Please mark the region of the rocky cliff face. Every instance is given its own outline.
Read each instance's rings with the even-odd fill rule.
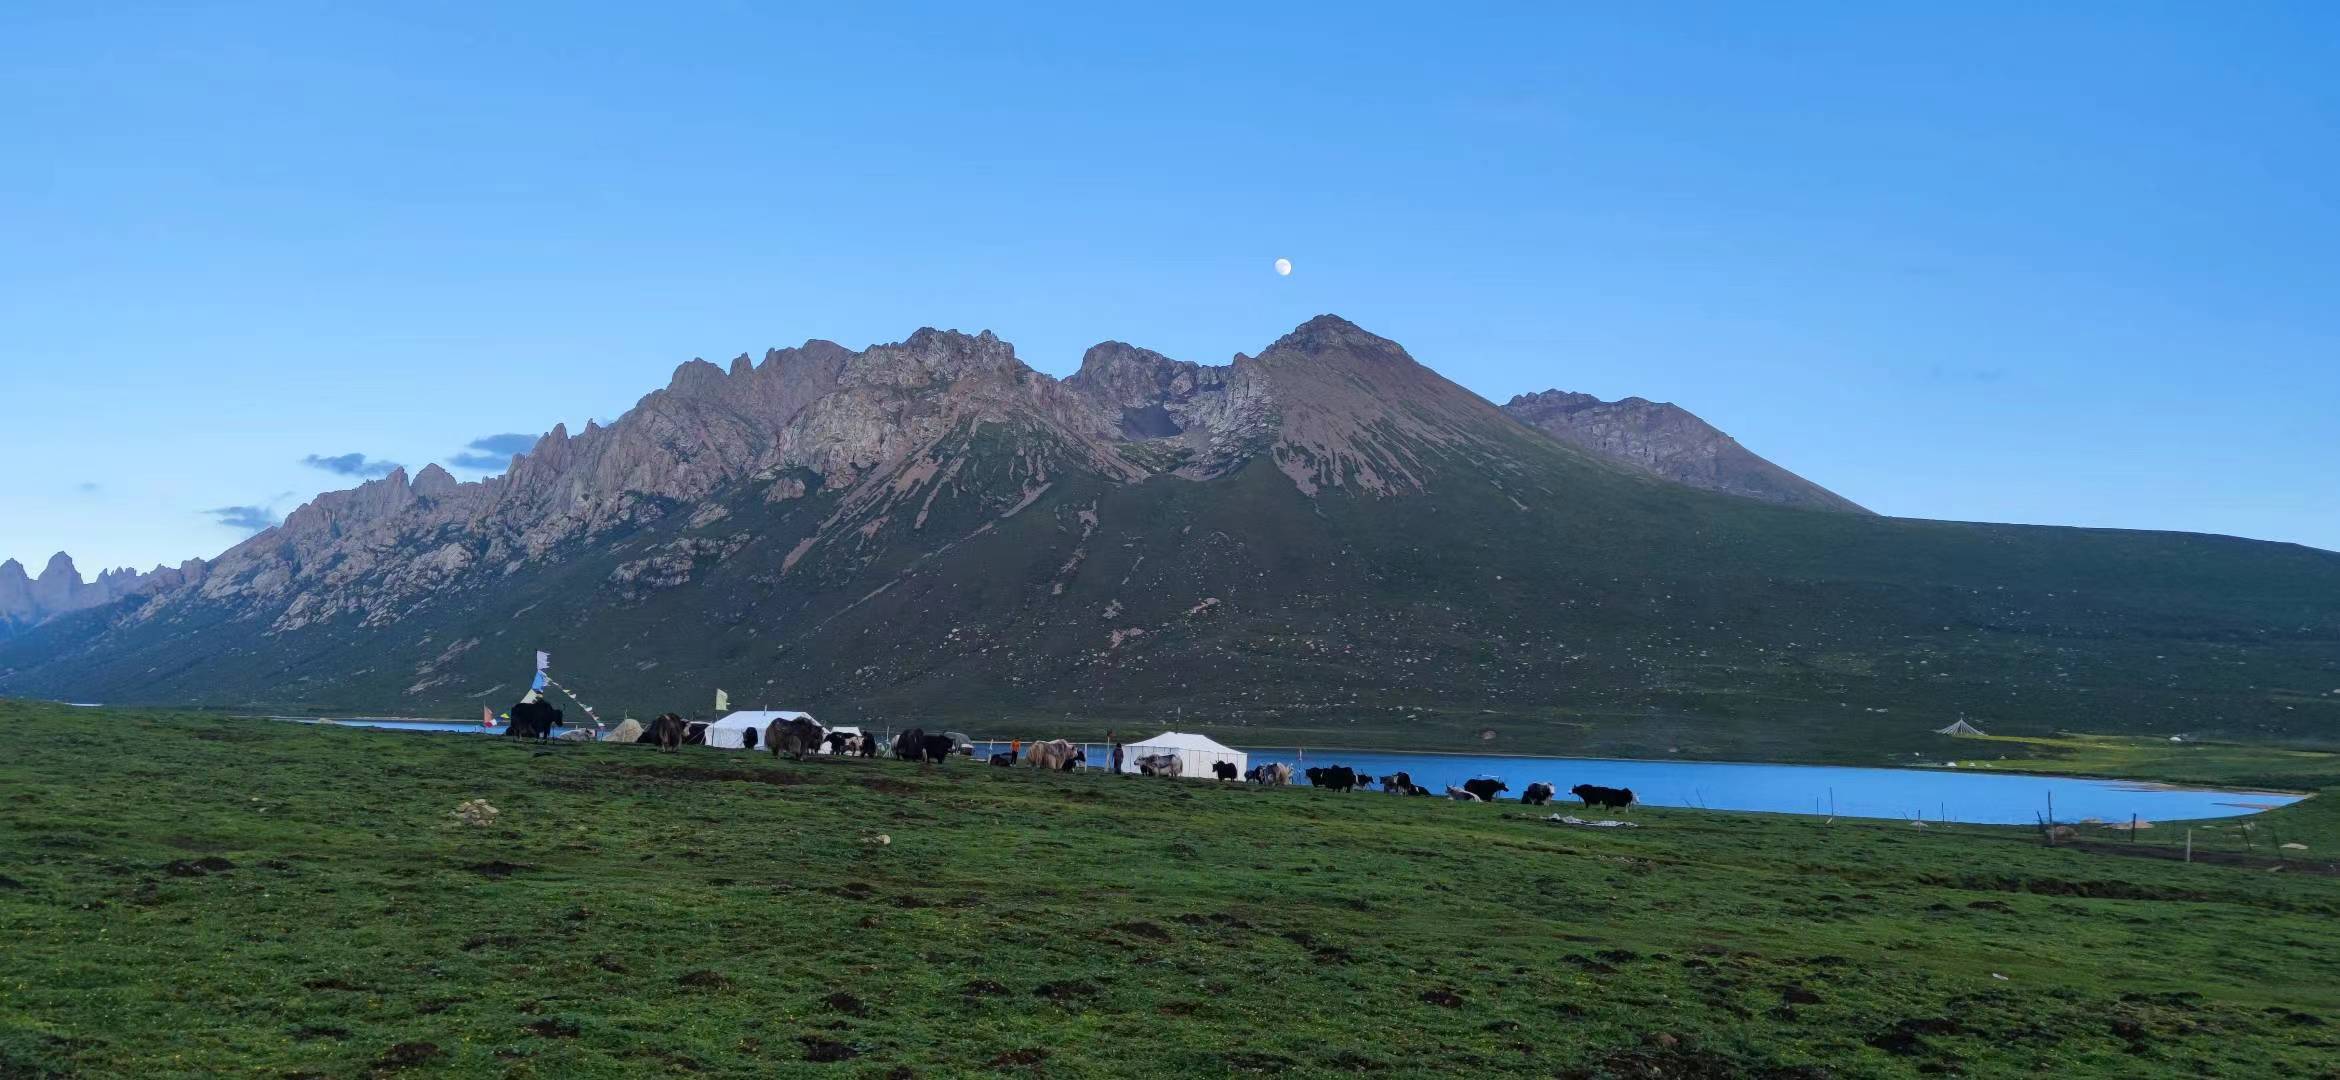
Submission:
[[[695,358],[610,426],[555,427],[499,476],[465,484],[434,464],[321,495],[214,560],[140,574],[111,570],[85,585],[61,553],[36,580],[12,562],[0,567],[0,618],[19,628],[133,595],[153,599],[131,617],[150,620],[183,604],[208,605],[281,634],[346,618],[368,627],[392,624],[462,589],[477,589],[671,518],[709,529],[734,511],[725,501],[746,490],[769,506],[824,492],[838,500],[777,568],[788,575],[806,560],[865,558],[888,543],[888,530],[924,535],[936,511],[962,503],[986,514],[1013,513],[1070,475],[1123,485],[1161,474],[1202,481],[1231,475],[1255,460],[1271,462],[1304,496],[1339,490],[1385,498],[1425,491],[1441,455],[1467,447],[1490,477],[1502,475],[1510,415],[1575,447],[1685,484],[1776,501],[1858,509],[1748,453],[1683,410],[1633,399],[1616,403],[1554,392],[1518,398],[1500,411],[1415,361],[1402,347],[1335,316],[1318,316],[1253,355],[1219,367],[1183,361],[1118,341],[1091,347],[1076,374],[1060,382],[1029,368],[994,334],[922,329],[901,342],[855,351],[822,339],[719,365]],[[611,570],[611,580],[631,595],[679,586],[746,545],[741,533],[718,533],[642,553]]]
[[[1689,486],[1786,505],[1866,514],[1867,510],[1745,449],[1734,439],[1679,406],[1632,397],[1611,402],[1587,394],[1550,390],[1513,397],[1502,409],[1508,415],[1567,444]]]
[[[1162,473],[1207,480],[1268,454],[1303,493],[1347,486],[1381,495],[1419,488],[1422,449],[1502,419],[1490,406],[1424,368],[1394,344],[1328,315],[1223,368],[1192,364],[1117,342],[1091,348],[1078,374],[1061,382],[1030,369],[995,335],[923,329],[901,342],[854,352],[825,340],[720,365],[693,359],[615,423],[574,434],[557,426],[499,477],[463,484],[435,465],[319,496],[214,561],[190,599],[235,607],[283,632],[345,617],[385,626],[450,589],[562,560],[564,550],[673,517],[710,523],[731,512],[714,497],[752,487],[767,504],[826,490],[841,500],[780,567],[787,574],[808,556],[874,549],[884,529],[924,530],[940,495],[1011,513],[1069,474],[1124,484]],[[688,563],[726,558],[742,544],[727,537],[637,559],[615,573],[630,590],[689,581]],[[968,470],[978,457],[1006,465],[980,477]]]
[[[13,630],[19,632],[64,614],[100,606],[134,595],[175,589],[201,577],[206,565],[202,559],[189,560],[177,568],[158,566],[144,574],[126,567],[104,570],[93,580],[85,582],[71,557],[62,551],[53,555],[37,578],[29,576],[22,564],[12,558],[0,563],[0,631]]]

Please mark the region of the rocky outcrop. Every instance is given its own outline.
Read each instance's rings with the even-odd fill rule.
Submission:
[[[1866,509],[1751,452],[1731,437],[1679,406],[1632,397],[1607,402],[1588,394],[1550,390],[1513,397],[1502,409],[1513,418],[1564,443],[1680,484],[1779,504],[1866,514]]]
[[[1192,478],[1206,478],[1227,472],[1261,449],[1271,437],[1277,416],[1267,382],[1257,365],[1239,357],[1239,363],[1216,367],[1175,360],[1153,351],[1114,341],[1089,348],[1078,371],[1064,384],[1093,408],[1119,439],[1159,446],[1173,455],[1173,471]]]
[[[38,577],[29,577],[22,564],[12,558],[0,563],[0,625],[23,630],[64,614],[89,609],[134,595],[175,589],[200,578],[207,567],[203,560],[192,558],[177,568],[158,566],[144,574],[126,567],[101,571],[94,580],[85,581],[68,553],[54,553]]]

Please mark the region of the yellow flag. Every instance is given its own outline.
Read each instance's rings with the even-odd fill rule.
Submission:
[[[730,709],[728,696],[725,691],[718,689],[715,695],[715,711],[720,712],[726,712]]]

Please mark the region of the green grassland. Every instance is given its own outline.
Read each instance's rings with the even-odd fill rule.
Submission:
[[[663,1074],[840,1076],[1349,1074],[1676,1077],[1966,1075],[2340,1076],[2340,881],[2303,862],[2250,870],[2040,846],[2029,831],[1639,809],[1632,829],[1580,829],[1533,821],[1522,807],[885,761],[780,762],[769,756],[322,728],[229,718],[0,703],[11,740],[0,785],[0,1076],[631,1076]],[[2340,816],[2327,796],[2262,816],[2323,858],[2340,848]],[[2296,780],[2333,773],[2328,755],[2276,759],[2233,748],[2193,759]],[[491,827],[458,824],[455,804],[484,796],[501,811]]]

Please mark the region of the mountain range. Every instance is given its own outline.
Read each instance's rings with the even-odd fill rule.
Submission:
[[[175,588],[200,578],[205,565],[202,559],[190,559],[176,569],[159,565],[144,574],[127,567],[104,570],[93,580],[84,581],[72,558],[62,551],[53,555],[37,578],[28,575],[23,565],[15,559],[0,561],[0,640],[61,615],[104,605],[142,591]]]
[[[1236,737],[1629,753],[1863,758],[1925,743],[1922,730],[1963,715],[1986,728],[2328,734],[2340,701],[2340,555],[2206,535],[1955,523],[1878,517],[1769,463],[1676,406],[1545,392],[1496,408],[1353,323],[1321,315],[1252,355],[1211,367],[1108,341],[1062,381],[1030,369],[994,334],[933,330],[858,351],[822,340],[718,365],[694,359],[609,426],[555,427],[499,476],[465,484],[435,465],[322,495],[210,563],[0,642],[0,694],[292,710],[454,713],[507,704],[525,688],[534,649],[552,650],[561,682],[608,715],[699,708],[722,686],[737,704],[804,705],[833,720],[1035,731],[1184,724]]]

